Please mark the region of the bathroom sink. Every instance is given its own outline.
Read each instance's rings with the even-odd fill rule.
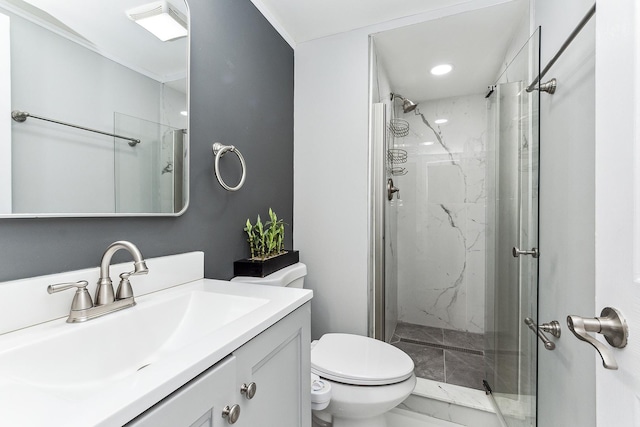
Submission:
[[[26,329],[10,336],[4,336],[0,342],[0,378],[17,384],[22,387],[31,387],[71,397],[86,396],[88,392],[102,388],[114,382],[131,377],[142,370],[188,352],[189,346],[198,345],[211,338],[211,334],[267,304],[269,299],[207,291],[203,288],[179,292],[161,292],[140,297],[135,307],[83,323],[69,324],[62,319]]]
[[[235,360],[232,353],[309,301],[313,294],[309,290],[262,286],[204,278],[204,258],[201,252],[147,259],[149,274],[136,277],[132,284],[137,305],[80,323],[66,323],[73,297],[72,292],[48,294],[47,287],[55,283],[75,283],[86,279],[93,296],[100,269],[94,268],[0,283],[0,425],[40,426],[45,425],[64,425],[68,427],[108,427],[126,424],[217,364]],[[132,270],[128,262],[112,266],[111,277]]]

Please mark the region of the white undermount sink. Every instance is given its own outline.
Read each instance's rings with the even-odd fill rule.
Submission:
[[[131,375],[198,342],[214,331],[253,311],[267,303],[267,299],[196,290],[181,293],[173,293],[141,297],[138,304],[134,307],[79,324],[69,324],[61,322],[25,332],[21,341],[11,348],[0,351],[0,376],[28,386],[53,389],[58,393],[83,393]]]

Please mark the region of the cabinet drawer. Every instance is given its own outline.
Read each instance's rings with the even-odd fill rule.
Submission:
[[[228,425],[221,415],[225,406],[234,404],[233,399],[239,400],[239,396],[234,396],[233,390],[235,385],[236,367],[236,361],[234,356],[228,356],[181,388],[167,397],[127,424],[127,427],[220,427]]]

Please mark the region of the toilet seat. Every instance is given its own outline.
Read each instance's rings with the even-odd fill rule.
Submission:
[[[349,334],[324,334],[312,349],[311,354],[311,362],[312,372],[326,379],[346,384],[359,385],[388,385],[403,381],[411,377],[414,367],[412,359],[404,352],[389,344],[367,337]]]

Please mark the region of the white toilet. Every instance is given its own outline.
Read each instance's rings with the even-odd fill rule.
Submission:
[[[312,385],[311,389],[314,426],[353,427],[386,427],[385,413],[400,403],[411,394],[416,384],[413,361],[408,355],[397,348],[381,341],[359,335],[331,333],[323,335],[319,340],[312,343],[311,355]],[[231,280],[251,283],[302,288],[307,269],[303,263],[297,263],[265,277],[236,277]]]

